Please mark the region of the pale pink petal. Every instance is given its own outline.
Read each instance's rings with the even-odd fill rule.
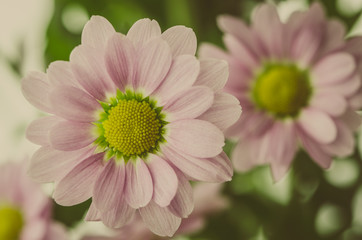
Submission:
[[[325,38],[325,43],[322,47],[321,55],[322,54],[327,54],[327,53],[336,49],[344,45],[345,38],[346,34],[346,30],[344,24],[340,21],[337,19],[330,19],[327,24],[326,34],[324,38]]]
[[[301,115],[298,120],[298,124],[303,128],[306,133],[318,142],[323,143],[321,144],[326,144],[330,143],[336,139],[337,133],[337,129],[333,121],[327,114],[317,110],[311,109],[306,109],[302,111]]]
[[[145,43],[153,38],[161,36],[161,30],[159,25],[156,20],[145,19],[141,19],[134,23],[128,32],[127,35],[128,38],[135,42],[138,42]]]
[[[223,131],[235,123],[239,118],[241,114],[241,108],[238,100],[233,96],[229,94],[221,92],[217,92],[215,95],[213,104],[206,112],[202,114],[199,118],[200,119],[211,122]]]
[[[125,167],[124,162],[117,163],[112,159],[110,159],[96,180],[94,187],[93,194],[93,202],[98,209],[104,211],[109,210],[117,205],[118,201],[123,197],[123,193],[125,181]]]
[[[169,212],[167,208],[162,208],[152,201],[147,205],[148,206],[138,209],[144,222],[151,231],[156,234],[160,236],[167,236],[172,237],[180,225],[181,221],[179,217],[174,216],[173,214]]]
[[[161,37],[170,45],[171,49],[171,51],[174,57],[182,54],[195,55],[197,46],[197,41],[196,36],[193,30],[184,26],[175,26],[168,29],[164,32],[162,33]]]
[[[113,27],[108,21],[108,20],[101,16],[92,16],[90,20],[86,23],[83,29],[81,40],[82,44],[84,44],[97,48],[101,48],[105,46],[109,37],[114,33],[115,33],[115,31]]]
[[[284,37],[282,25],[279,18],[276,7],[271,4],[263,4],[256,7],[252,16],[253,29],[260,35],[260,39],[264,44],[266,46],[269,53],[272,56],[282,57],[283,52],[283,43]]]
[[[232,55],[237,59],[244,65],[251,68],[252,67],[257,67],[258,63],[258,59],[252,54],[251,49],[246,46],[233,35],[229,34],[225,34],[223,38],[225,44],[227,48],[231,55]]]
[[[116,203],[116,205],[110,210],[106,212],[102,212],[102,214],[101,218],[104,224],[109,227],[112,228],[119,228],[123,226],[133,219],[134,214],[136,210],[128,205],[126,201],[125,201],[123,197],[121,197]]]
[[[62,179],[56,184],[54,193],[53,197],[58,204],[65,206],[69,206],[73,205],[78,204],[88,199],[92,196],[93,188],[96,179],[100,171],[103,167],[102,162],[104,154],[100,153],[91,156],[82,161],[77,165]]]
[[[335,156],[340,157],[344,157],[349,156],[353,154],[354,148],[354,138],[353,133],[343,122],[337,121],[335,123],[337,127],[337,137],[335,141],[334,141],[330,144],[324,146],[321,148],[328,153]]]
[[[55,61],[50,64],[47,70],[47,73],[50,83],[55,86],[69,86],[80,87],[79,83],[77,81],[74,76],[72,72],[70,63],[66,61]]]
[[[322,37],[321,32],[313,32],[313,29],[307,28],[299,32],[291,46],[291,54],[293,58],[294,59],[299,62],[302,66],[308,66],[311,62],[315,56],[320,46],[322,39]]]
[[[57,117],[53,116],[48,116],[41,118],[34,121],[29,125],[26,131],[26,136],[28,140],[39,145],[49,145],[49,140],[48,135],[49,137],[49,132],[53,125],[57,123],[59,120]]]
[[[144,89],[146,95],[150,95],[161,83],[168,72],[171,66],[172,58],[170,48],[164,40],[158,38],[149,42],[140,50],[138,64],[137,77],[137,81],[140,88]]]
[[[194,208],[194,205],[193,190],[189,182],[183,174],[179,172],[177,172],[178,182],[179,182],[177,192],[174,198],[171,203],[167,208],[170,212],[177,216],[181,218],[187,218],[192,212]]]
[[[298,135],[301,140],[303,146],[308,153],[317,164],[323,168],[329,168],[331,164],[332,160],[330,156],[325,152],[321,149],[319,144],[302,131],[299,131]]]
[[[170,69],[161,85],[157,89],[154,94],[160,96],[162,102],[167,102],[168,99],[174,96],[174,93],[187,89],[193,85],[199,73],[200,69],[200,64],[198,60],[194,56],[186,55],[176,56],[171,65]]]
[[[358,91],[349,98],[348,101],[349,104],[352,109],[357,110],[362,108],[362,87],[360,87]]]
[[[97,108],[100,108],[100,104],[92,97],[86,93],[81,89],[70,86],[63,86],[55,88],[51,93],[50,98],[51,104],[56,114],[57,115],[72,121],[81,122],[90,122],[96,120],[96,116],[95,112]]]
[[[206,121],[194,119],[186,119],[170,123],[168,126],[170,133],[166,141],[172,146],[179,150],[195,157],[199,157],[204,158],[209,157],[213,157],[217,155],[221,152],[224,145],[224,136],[222,132],[214,125]]]
[[[153,197],[153,201],[159,205],[159,206],[164,207],[168,206],[175,195],[178,188],[178,180],[176,175],[174,171],[170,165],[165,161],[161,158],[153,154],[150,159],[147,163],[147,165],[151,174],[154,188]]]
[[[325,94],[316,94],[312,99],[310,104],[313,108],[321,110],[328,114],[332,116],[339,116],[343,114],[346,111],[347,107],[347,103],[345,99],[339,95]]]
[[[92,130],[94,125],[87,123],[81,123],[65,121],[62,121],[53,126],[49,133],[50,143],[52,147],[58,150],[67,151],[71,151],[79,149],[87,146],[93,142],[97,138],[92,135]]]
[[[274,180],[278,181],[285,175],[288,170],[297,150],[297,138],[296,133],[294,128],[294,124],[278,122],[273,125],[272,131],[269,144],[270,144],[270,150],[267,158],[270,163],[273,176]]]
[[[228,62],[232,60],[232,57],[227,54],[224,50],[218,47],[208,43],[204,43],[200,45],[198,52],[200,57],[205,58],[211,58],[222,59],[228,61]]]
[[[44,239],[47,230],[47,226],[48,222],[44,219],[34,219],[34,220],[26,224],[25,225],[21,232],[20,239],[23,240],[35,240]]]
[[[169,121],[175,121],[181,119],[192,119],[198,117],[211,107],[213,103],[214,97],[214,93],[210,88],[201,86],[193,87],[178,93],[173,96],[164,107],[163,110],[170,113],[167,116]]]
[[[49,93],[51,89],[50,85],[47,81],[47,77],[46,74],[39,72],[31,72],[26,75],[26,77],[22,79],[21,84],[21,89],[24,96],[31,104],[39,109],[44,111],[47,112],[52,113],[53,111],[48,100]]]
[[[125,195],[125,199],[130,206],[135,209],[146,206],[152,198],[153,193],[154,189],[152,178],[150,173],[146,165],[143,160],[139,159],[133,161],[131,160],[127,163],[126,168],[126,172]]]
[[[228,64],[226,61],[218,59],[210,58],[205,58],[200,60],[200,73],[196,80],[195,85],[202,85],[207,86],[214,90],[215,91],[222,89],[225,85],[228,79],[229,73],[228,68]]]
[[[344,53],[335,53],[332,55],[328,55],[324,58],[319,61],[312,69],[312,78],[315,83],[319,86],[335,83],[339,82],[346,79],[346,78],[351,76],[355,69],[356,65],[354,58],[350,54]],[[333,71],[330,70],[333,69]]]
[[[68,236],[66,228],[62,225],[57,223],[50,222],[48,227],[45,240],[68,240]]]
[[[93,96],[101,101],[105,100],[106,94],[114,90],[113,82],[107,72],[104,59],[104,52],[86,45],[81,45],[73,49],[70,56],[70,60],[72,71],[81,86]]]
[[[359,114],[354,111],[350,109],[348,109],[345,113],[340,119],[345,123],[346,123],[346,126],[352,131],[356,131],[361,124],[362,118]]]
[[[271,117],[262,112],[253,110],[249,110],[244,108],[243,112],[240,117],[236,124],[235,124],[227,130],[227,131],[226,135],[235,137],[237,136],[241,136],[246,139],[250,137],[258,137],[263,135],[267,131],[268,131],[273,124],[275,120]]]
[[[232,169],[228,158],[223,154],[210,158],[199,158],[188,155],[189,154],[180,153],[170,147],[164,147],[163,152],[166,158],[180,170],[184,173],[189,176],[193,179],[200,181],[215,182],[223,182],[231,180],[232,173]]]
[[[128,39],[118,34],[114,34],[110,39],[107,46],[105,60],[107,69],[110,76],[115,84],[119,89],[124,90],[127,84],[133,83],[135,77],[136,61],[136,51],[131,41]]]
[[[245,44],[247,48],[251,49],[255,55],[259,55],[260,51],[260,47],[256,44],[256,40],[253,33],[249,27],[245,25],[245,23],[239,19],[239,18],[228,15],[222,15],[217,18],[217,22],[218,26],[222,31],[233,35],[240,41],[244,44]]]
[[[28,172],[29,176],[34,180],[40,182],[49,182],[58,181],[64,177],[75,165],[88,156],[92,149],[85,148],[80,150],[74,151],[67,151],[67,152],[55,150],[49,146],[44,146],[35,152],[30,161]]]
[[[101,219],[101,213],[95,206],[94,202],[92,202],[90,206],[84,219],[86,221],[100,221]]]
[[[233,165],[236,170],[241,172],[245,172],[248,171],[254,167],[261,164],[265,164],[267,159],[263,159],[263,161],[257,161],[260,160],[256,158],[255,151],[252,151],[256,148],[254,147],[259,145],[259,141],[245,139],[241,139],[238,143],[233,150],[231,158],[232,158]]]
[[[344,80],[339,82],[324,86],[320,86],[320,87],[316,89],[316,93],[325,94],[337,94],[341,95],[345,97],[349,97],[352,96],[357,93],[358,90],[361,85],[361,80],[360,75],[356,74]]]

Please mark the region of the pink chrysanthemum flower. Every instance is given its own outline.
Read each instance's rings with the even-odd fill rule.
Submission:
[[[194,186],[194,193],[195,207],[194,211],[190,214],[188,218],[184,219],[181,224],[175,235],[182,235],[195,233],[203,228],[205,224],[205,219],[207,216],[226,208],[228,205],[227,199],[222,196],[220,192],[222,187],[221,184],[199,183]],[[118,230],[118,232],[115,237],[90,236],[87,235],[81,239],[84,240],[151,240],[155,240],[168,239],[170,238],[159,237],[155,236],[152,232],[147,229],[138,215],[130,223]]]
[[[269,163],[275,179],[279,180],[288,169],[300,144],[321,167],[326,168],[330,166],[332,156],[344,156],[352,153],[354,146],[353,132],[359,125],[360,117],[353,111],[361,106],[361,59],[354,55],[354,40],[344,41],[345,31],[343,24],[335,20],[327,20],[321,5],[316,3],[307,12],[295,12],[285,24],[281,22],[274,6],[267,3],[256,8],[253,15],[250,28],[244,22],[231,16],[219,16],[218,25],[225,34],[223,39],[228,50],[224,51],[207,43],[200,48],[200,57],[215,57],[228,60],[230,76],[225,88],[227,92],[231,93],[238,98],[243,108],[243,114],[236,124],[229,128],[227,135],[237,138],[238,143],[233,152],[232,159],[236,170],[245,171],[255,165]]]
[[[0,239],[3,240],[63,240],[67,239],[65,229],[59,224],[52,222],[51,217],[51,203],[49,198],[41,191],[41,186],[33,182],[26,174],[26,170],[23,163],[7,163],[0,166]]]
[[[82,44],[72,51],[69,62],[58,61],[51,64],[46,73],[31,73],[21,82],[24,95],[34,106],[53,115],[35,121],[28,127],[27,138],[42,146],[31,159],[30,173],[33,178],[43,182],[56,181],[54,197],[60,205],[75,205],[92,197],[92,204],[85,220],[101,220],[109,227],[121,227],[129,221],[137,209],[148,227],[156,234],[172,236],[179,226],[181,219],[189,215],[193,209],[192,190],[188,180],[223,182],[231,179],[232,171],[229,160],[222,150],[224,143],[223,130],[234,123],[242,111],[236,98],[221,91],[228,78],[228,70],[226,61],[210,59],[197,60],[194,55],[196,50],[196,36],[191,29],[181,26],[175,26],[162,33],[157,21],[146,19],[138,20],[125,35],[116,32],[110,23],[102,17],[94,16],[86,25],[82,34]]]

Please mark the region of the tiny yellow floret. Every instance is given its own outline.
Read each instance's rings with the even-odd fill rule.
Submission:
[[[116,106],[110,109],[108,119],[103,122],[104,136],[110,147],[120,152],[125,156],[138,155],[148,152],[151,148],[156,146],[157,142],[160,137],[160,130],[162,125],[155,110],[151,108],[150,104],[145,101],[138,101],[133,99],[131,100],[120,100]]]

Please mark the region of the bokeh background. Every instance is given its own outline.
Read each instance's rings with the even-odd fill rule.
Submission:
[[[27,124],[42,115],[24,99],[20,90],[20,80],[30,70],[45,71],[49,63],[56,60],[68,60],[71,50],[80,43],[80,35],[85,22],[93,15],[102,15],[110,21],[117,31],[125,33],[136,20],[146,17],[158,20],[163,30],[175,25],[184,25],[194,29],[199,43],[208,41],[222,46],[222,35],[216,25],[216,17],[220,14],[231,14],[248,21],[254,7],[264,1],[258,0],[73,0],[0,0],[0,162],[13,161],[29,156],[35,151],[36,147],[24,138]],[[268,167],[258,167],[247,173],[235,173],[232,181],[224,185],[223,193],[229,200],[230,205],[227,209],[208,218],[206,228],[190,236],[179,237],[178,239],[211,240],[215,239],[258,240],[309,240],[328,239],[357,240],[362,238],[362,161],[358,146],[352,156],[344,159],[336,159],[329,170],[325,171],[316,166],[305,153],[300,152],[287,176],[278,183],[274,183]],[[348,30],[348,36],[362,35],[362,0],[323,0],[322,2],[329,18],[336,18],[343,22]],[[81,233],[89,231],[108,232],[99,222],[88,227],[81,220],[90,203],[89,201],[80,205],[72,207],[54,206],[54,218],[63,223],[69,228],[71,239],[78,239]],[[308,8],[312,0],[266,1],[276,3],[282,20],[286,20],[291,12]],[[233,143],[229,141],[224,150],[229,153],[232,149]],[[44,186],[45,191],[51,194],[52,184]]]

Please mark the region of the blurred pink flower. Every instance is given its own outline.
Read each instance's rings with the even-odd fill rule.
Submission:
[[[193,211],[188,218],[183,219],[181,224],[175,235],[182,235],[191,234],[196,232],[200,230],[204,227],[206,217],[226,208],[228,205],[227,199],[223,197],[220,193],[222,185],[213,183],[199,183],[195,185],[194,190],[195,207]],[[89,236],[82,238],[82,240],[147,240],[166,239],[161,237],[156,236],[149,230],[147,228],[142,221],[138,214],[130,223],[120,229],[119,230],[115,237]]]
[[[67,239],[66,232],[62,225],[52,222],[51,217],[52,206],[49,198],[41,191],[41,186],[35,183],[26,175],[25,162],[23,163],[7,163],[0,166],[0,239],[5,240],[15,239],[26,240],[63,240]]]
[[[33,72],[22,80],[22,89],[25,97],[35,106],[53,115],[34,121],[27,130],[27,138],[42,146],[31,159],[30,173],[33,178],[42,182],[56,181],[54,197],[59,204],[67,206],[80,203],[92,197],[93,202],[85,220],[100,220],[110,227],[118,228],[126,224],[138,210],[144,222],[153,232],[162,236],[172,236],[179,226],[182,218],[187,217],[193,209],[192,190],[188,180],[219,182],[230,181],[232,174],[231,162],[222,150],[224,143],[223,131],[240,117],[241,109],[236,98],[221,91],[228,78],[227,64],[224,60],[209,59],[197,60],[194,56],[197,44],[195,34],[191,29],[181,26],[172,27],[161,34],[160,26],[155,20],[144,19],[137,21],[125,35],[116,32],[110,23],[102,17],[95,16],[85,25],[82,35],[82,44],[72,51],[69,62],[58,61],[51,64],[46,73]]]
[[[361,49],[358,58],[356,50],[362,46],[361,38],[352,39],[345,41],[345,28],[338,20],[327,20],[320,4],[316,3],[307,12],[294,12],[286,23],[281,22],[274,6],[270,4],[264,4],[256,8],[249,28],[242,20],[229,16],[219,16],[218,25],[224,33],[224,40],[227,50],[225,51],[206,43],[200,47],[200,56],[221,58],[228,61],[230,74],[225,90],[238,98],[243,108],[243,116],[227,131],[227,136],[234,137],[239,141],[232,154],[233,164],[238,171],[245,171],[258,164],[270,164],[274,179],[279,180],[288,170],[300,144],[321,167],[326,168],[330,166],[332,156],[345,156],[351,154],[354,148],[354,140],[353,133],[360,124],[360,118],[355,111],[362,105],[361,76],[362,72]]]

